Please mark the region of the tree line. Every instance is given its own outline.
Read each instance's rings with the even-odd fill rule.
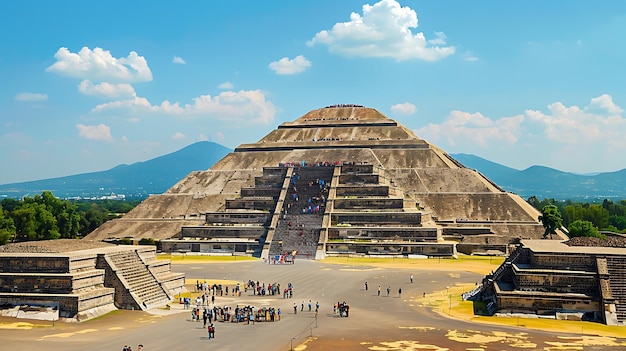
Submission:
[[[551,221],[556,217],[560,217],[562,226],[568,229],[570,233],[569,237],[578,236],[589,236],[602,237],[601,231],[605,231],[617,233],[626,233],[626,200],[621,200],[616,202],[606,199],[601,203],[589,203],[575,202],[570,200],[560,201],[550,198],[546,198],[540,201],[537,197],[533,196],[528,198],[527,202],[537,209],[542,212],[542,216]]]
[[[45,191],[40,195],[18,199],[6,198],[0,201],[0,245],[12,242],[43,240],[66,238],[81,238],[97,228],[107,220],[119,217],[136,206],[140,201],[98,200],[64,200],[57,198],[49,191]]]

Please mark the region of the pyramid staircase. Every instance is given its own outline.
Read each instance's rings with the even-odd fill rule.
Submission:
[[[172,300],[165,289],[159,282],[157,278],[150,270],[145,262],[135,250],[129,250],[105,255],[104,258],[107,264],[107,274],[113,274],[117,277],[111,285],[116,289],[115,299],[115,303],[118,308],[146,310],[164,305]]]
[[[317,167],[300,167],[294,168],[289,181],[289,185],[282,206],[282,214],[279,218],[269,248],[269,256],[273,256],[296,251],[298,258],[315,259],[320,237],[320,233],[323,222],[328,191],[334,170],[333,166],[321,166]]]
[[[615,300],[616,314],[618,319],[622,324],[626,324],[626,257],[614,256],[608,256],[607,259],[608,267],[608,271],[610,279],[610,287],[612,295]]]

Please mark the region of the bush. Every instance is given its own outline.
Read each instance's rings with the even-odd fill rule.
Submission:
[[[577,220],[573,222],[568,226],[569,236],[570,238],[575,237],[588,237],[605,238],[605,236],[599,233],[597,228],[589,221]]]
[[[151,238],[143,238],[139,240],[139,245],[155,245],[155,240]]]

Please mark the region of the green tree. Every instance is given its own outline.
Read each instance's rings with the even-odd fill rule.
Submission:
[[[557,206],[551,204],[543,207],[541,211],[542,215],[539,216],[538,220],[542,222],[542,224],[545,229],[544,233],[543,238],[547,238],[548,234],[552,237],[552,234],[556,234],[556,229],[562,227],[562,218]]]
[[[18,241],[29,241],[38,240],[57,239],[61,237],[58,229],[56,218],[46,208],[43,204],[39,204],[31,201],[22,205],[21,207],[13,212],[13,217],[16,229],[16,237]]]
[[[2,207],[0,207],[0,245],[6,244],[12,241],[15,236],[15,226],[12,218],[7,216],[4,211]]]
[[[80,227],[79,231],[82,236],[86,235],[97,228],[108,219],[108,215],[96,204],[91,204],[90,208],[85,212],[82,213],[80,220]]]
[[[626,229],[626,218],[622,216],[616,215],[611,215],[609,218],[609,224],[614,227],[620,231]]]
[[[16,230],[16,241],[24,241],[35,240],[36,236],[36,226],[35,219],[36,215],[35,210],[32,206],[28,205],[23,205],[13,211],[12,214]]]
[[[595,227],[593,223],[589,221],[583,220],[577,220],[573,222],[568,226],[569,236],[570,238],[575,237],[593,237],[604,238],[605,236],[599,233],[597,227]]]

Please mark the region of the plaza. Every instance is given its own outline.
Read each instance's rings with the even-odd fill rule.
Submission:
[[[444,259],[416,260],[399,260],[387,263],[363,263],[355,259],[344,258],[330,263],[308,260],[297,261],[292,265],[271,265],[261,260],[219,261],[188,258],[172,261],[172,270],[184,273],[192,290],[196,280],[235,282],[255,281],[276,282],[285,287],[291,282],[294,287],[294,297],[252,295],[250,290],[240,296],[216,297],[216,306],[252,305],[256,307],[271,306],[282,308],[281,321],[250,324],[216,322],[216,338],[210,340],[202,322],[191,322],[190,310],[184,310],[182,305],[173,302],[170,309],[155,309],[149,312],[122,310],[82,323],[53,323],[49,321],[30,321],[3,317],[0,321],[0,337],[7,348],[82,350],[118,350],[127,344],[135,349],[138,344],[144,345],[144,350],[189,350],[209,348],[236,350],[247,348],[258,350],[287,350],[305,345],[307,350],[324,350],[330,347],[348,350],[367,350],[374,346],[378,350],[414,349],[430,345],[432,349],[449,349],[518,350],[522,344],[531,349],[542,349],[558,343],[576,343],[590,345],[599,350],[618,349],[626,344],[626,340],[614,338],[620,333],[598,323],[558,321],[561,332],[533,330],[524,326],[532,321],[523,321],[510,326],[485,324],[492,316],[469,321],[456,318],[458,296],[463,287],[480,281],[485,273],[498,267],[500,262]],[[319,301],[320,310],[317,316],[306,308],[293,315],[293,304]],[[341,318],[333,312],[333,303],[346,301],[350,306],[350,318]],[[383,293],[379,297],[375,288],[383,286]],[[585,329],[592,335],[581,336]],[[369,286],[367,292],[364,287],[366,280]],[[396,292],[402,287],[401,298]],[[392,288],[388,297],[386,287]],[[415,282],[409,282],[411,273]],[[609,329],[595,330],[598,326]]]

